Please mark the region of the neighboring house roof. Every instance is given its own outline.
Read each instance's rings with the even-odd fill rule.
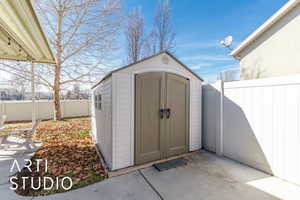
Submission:
[[[235,57],[253,42],[256,40],[264,33],[268,30],[283,17],[287,14],[293,9],[300,3],[300,0],[289,0],[285,5],[272,16],[262,25],[255,31],[245,40],[235,49],[230,53],[230,55]]]
[[[204,81],[201,77],[194,72],[188,67],[180,61],[173,55],[169,52],[167,51],[165,51],[143,59],[134,63],[127,65],[126,65],[122,67],[117,69],[110,72],[106,75],[96,84],[90,89],[92,89],[99,85],[101,82],[108,78],[114,73],[124,69],[132,66],[133,65],[137,64],[150,59],[159,55],[164,54],[164,53],[168,55],[181,65],[190,72],[198,78],[199,80]]]

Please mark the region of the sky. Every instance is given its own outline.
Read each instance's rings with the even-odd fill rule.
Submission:
[[[214,82],[222,71],[239,69],[239,62],[228,55],[230,51],[220,45],[220,41],[230,34],[235,38],[232,47],[234,48],[245,39],[289,0],[198,0],[170,0],[170,6],[172,10],[172,17],[176,35],[176,43],[175,56],[200,76],[209,82]],[[129,11],[133,8],[138,6],[141,7],[145,18],[145,26],[146,32],[151,29],[153,22],[157,0],[124,0],[125,13]]]
[[[220,45],[220,41],[230,34],[235,38],[232,47],[234,48],[245,39],[262,24],[286,3],[289,0],[196,0],[169,0],[172,11],[172,18],[174,27],[176,34],[176,46],[174,54],[177,58],[189,67],[207,82],[214,82],[222,71],[232,70],[239,71],[239,62],[229,55],[229,50]],[[141,7],[144,15],[146,33],[152,29],[153,25],[153,20],[158,0],[123,0],[125,14],[135,7]],[[112,64],[117,67],[121,66],[126,57],[124,51],[124,34],[120,33],[118,39],[121,40],[121,50],[116,54],[117,60],[112,60]],[[6,79],[3,77],[8,77],[7,74],[0,74],[0,79]]]

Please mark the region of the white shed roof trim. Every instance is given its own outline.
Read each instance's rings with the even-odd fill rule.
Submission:
[[[276,23],[283,17],[288,13],[300,3],[300,0],[289,0],[286,4],[271,17],[262,25],[245,40],[235,49],[229,54],[232,56],[239,56],[237,55],[241,52],[253,42],[257,39],[270,28]]]
[[[1,0],[0,3],[0,59],[16,60],[21,61],[30,61],[42,63],[55,63],[55,60],[46,37],[40,23],[38,18],[33,8],[32,4],[32,0]]]
[[[92,89],[98,86],[101,82],[105,80],[109,77],[114,73],[127,68],[137,64],[153,58],[154,57],[158,56],[162,54],[164,54],[168,55],[181,65],[190,72],[196,77],[200,80],[203,81],[205,80],[202,78],[194,72],[188,67],[184,64],[172,54],[171,53],[167,51],[163,51],[151,56],[145,58],[136,62],[136,63],[129,64],[122,67],[116,69],[112,71],[107,74],[97,83],[90,89]]]

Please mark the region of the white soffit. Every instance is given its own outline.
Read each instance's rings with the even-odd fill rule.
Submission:
[[[273,25],[277,22],[284,16],[288,13],[300,3],[300,0],[289,0],[286,4],[271,17],[262,25],[245,40],[235,49],[229,54],[232,56],[239,56],[237,55],[241,52],[254,41],[257,39]]]
[[[31,61],[39,63],[55,63],[55,60],[47,39],[45,35],[39,20],[36,14],[32,5],[32,0],[1,0],[0,3],[0,59],[14,60],[23,61]]]

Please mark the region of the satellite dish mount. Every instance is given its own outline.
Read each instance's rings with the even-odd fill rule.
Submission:
[[[227,49],[233,50],[231,47],[233,41],[233,37],[231,36],[227,36],[225,39],[220,42],[220,44],[224,46],[225,48],[229,48]]]

